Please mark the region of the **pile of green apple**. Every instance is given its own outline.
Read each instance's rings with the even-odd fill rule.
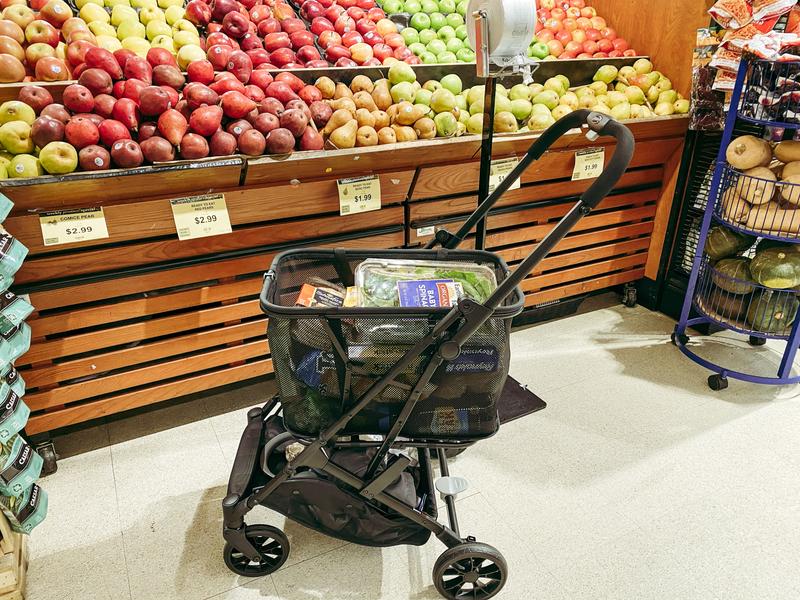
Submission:
[[[465,20],[468,0],[461,0],[457,3],[453,0],[384,0],[382,7],[387,14],[397,14],[404,13],[410,16],[408,26],[400,31],[407,46],[424,63],[429,64],[438,63],[475,62],[475,54],[468,41]]]

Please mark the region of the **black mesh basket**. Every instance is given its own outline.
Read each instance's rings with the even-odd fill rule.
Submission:
[[[310,308],[294,306],[302,285],[315,277],[343,286],[352,286],[356,267],[367,258],[431,260],[487,265],[493,269],[499,285],[509,273],[503,260],[489,252],[449,250],[344,250],[308,249],[286,252],[276,257],[271,268],[275,278],[266,276],[261,298],[261,308],[270,318],[267,332],[286,426],[295,433],[311,437],[340,417],[417,342],[424,338],[450,309],[392,308]],[[493,435],[498,428],[497,401],[508,374],[510,322],[523,309],[524,297],[518,287],[463,347],[461,355],[453,362],[444,362],[434,374],[400,433],[403,437],[446,440],[471,440]],[[359,412],[349,423],[342,435],[387,433],[422,374],[433,349],[426,350],[365,409]],[[338,343],[346,361],[334,345]]]

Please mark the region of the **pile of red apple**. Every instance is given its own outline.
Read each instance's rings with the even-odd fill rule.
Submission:
[[[231,53],[236,50],[242,50],[250,57],[253,67],[276,68],[323,68],[332,65],[345,67],[381,65],[389,58],[419,62],[407,48],[394,23],[386,18],[384,11],[375,5],[375,0],[305,0],[298,13],[286,0],[191,0],[185,9],[185,17],[206,32],[207,57],[217,70],[223,70]]]
[[[587,6],[585,0],[557,0],[553,2],[540,2],[540,7],[537,12],[538,19],[536,27],[536,42],[546,45],[550,55],[559,58],[613,58],[625,56],[638,56],[637,52],[631,48],[626,40],[618,36],[615,30],[608,25],[605,19],[597,15],[597,11],[592,7]]]
[[[213,65],[205,60],[192,62],[187,70],[188,84],[168,50],[152,48],[146,60],[125,49],[112,53],[100,48],[91,48],[87,54],[87,68],[82,70],[78,82],[65,87],[61,104],[55,103],[50,93],[40,86],[31,85],[21,88],[19,99],[33,108],[37,116],[30,128],[35,146],[42,148],[51,142],[65,142],[77,149],[80,168],[87,171],[137,167],[145,163],[158,163],[178,159],[201,159],[209,156],[285,154],[296,150],[318,150],[323,148],[323,140],[316,127],[325,125],[332,112],[323,102],[321,92],[287,71],[273,75],[267,70],[233,70],[215,74]]]
[[[0,21],[0,83],[11,83],[34,79],[41,81],[58,81],[67,80],[71,77],[65,50],[71,45],[94,37],[83,20],[75,18],[69,5],[62,0],[31,0],[27,3],[13,3],[0,2],[0,6],[4,6]]]

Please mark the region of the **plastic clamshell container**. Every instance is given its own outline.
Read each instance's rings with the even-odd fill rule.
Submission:
[[[371,307],[400,307],[400,297],[398,287],[399,281],[417,281],[450,280],[460,284],[464,295],[478,302],[484,302],[497,287],[496,273],[490,266],[473,263],[463,262],[392,259],[375,259],[363,260],[355,270],[355,282],[360,291],[362,306]]]

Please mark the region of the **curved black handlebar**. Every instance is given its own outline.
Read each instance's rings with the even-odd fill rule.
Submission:
[[[614,187],[626,170],[633,156],[635,142],[632,134],[626,126],[604,114],[583,109],[567,114],[543,132],[531,146],[515,168],[479,206],[456,233],[437,232],[437,237],[425,247],[432,248],[438,243],[447,248],[455,248],[462,242],[473,228],[480,222],[499,199],[533,162],[539,159],[552,145],[559,138],[569,130],[586,126],[599,135],[607,135],[616,138],[617,144],[612,158],[601,174],[581,196],[580,203],[590,210],[596,207]]]

